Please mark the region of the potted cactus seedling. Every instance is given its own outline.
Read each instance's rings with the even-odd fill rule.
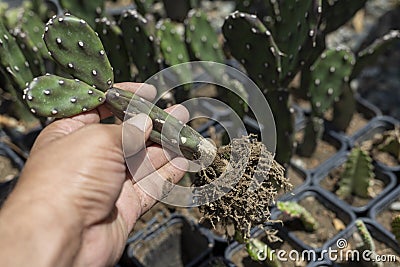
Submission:
[[[391,267],[398,266],[400,260],[399,247],[395,241],[390,238],[377,227],[374,222],[368,219],[357,219],[336,239],[326,244],[325,248],[329,247],[334,250],[338,249],[338,254],[332,258],[332,260],[336,266],[387,266]]]
[[[113,72],[102,44],[94,31],[84,20],[67,14],[52,18],[47,24],[44,35],[45,43],[53,58],[73,79],[50,75],[46,75],[34,78],[25,91],[24,99],[34,114],[59,118],[71,116],[93,109],[103,104],[108,106],[115,116],[123,120],[125,116],[133,116],[138,113],[148,113],[153,122],[153,129],[150,139],[176,152],[181,152],[190,159],[196,158],[202,163],[209,166],[199,172],[195,185],[202,185],[207,184],[215,180],[227,170],[229,160],[234,162],[231,171],[227,171],[227,176],[237,176],[237,170],[243,169],[243,153],[247,151],[250,156],[249,161],[251,165],[258,164],[259,168],[246,168],[235,188],[215,202],[206,204],[201,208],[205,217],[210,220],[213,224],[217,222],[225,226],[233,225],[235,229],[235,235],[240,236],[243,240],[247,240],[250,234],[250,229],[269,220],[269,211],[266,207],[272,204],[279,190],[291,187],[284,175],[284,169],[276,162],[272,158],[271,154],[262,143],[258,142],[254,137],[247,137],[233,140],[230,145],[217,148],[210,142],[190,127],[181,123],[176,119],[144,99],[131,93],[114,87]],[[262,180],[253,181],[253,175],[258,175]],[[257,190],[249,190],[249,186],[257,186]],[[250,199],[253,204],[248,206]]]
[[[283,216],[286,218],[282,219],[286,222],[290,220],[298,219],[299,220],[306,231],[313,232],[319,227],[319,225],[317,221],[313,216],[312,214],[307,211],[304,207],[293,201],[288,201],[284,202],[280,201],[277,204],[277,208],[281,211],[283,212]]]
[[[379,200],[376,197],[390,191],[393,187],[395,182],[393,175],[390,173],[386,173],[379,168],[375,168],[372,163],[372,159],[368,151],[363,147],[359,147],[355,146],[351,151],[346,159],[344,158],[335,165],[337,166],[331,169],[328,174],[319,174],[317,178],[323,188],[332,192],[352,206],[352,209],[358,212],[364,211]]]
[[[288,233],[289,238],[295,242],[301,244],[302,248],[319,252],[325,243],[345,229],[347,224],[351,222],[353,216],[349,211],[341,209],[334,201],[331,197],[322,192],[317,187],[313,187],[308,190],[300,192],[290,199],[283,201],[277,203],[277,212],[273,216],[274,219],[282,221],[282,226]]]

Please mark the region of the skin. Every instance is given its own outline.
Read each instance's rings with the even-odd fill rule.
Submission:
[[[144,114],[139,114],[123,124],[106,125],[100,124],[100,120],[112,115],[104,105],[95,110],[73,117],[56,121],[45,128],[38,137],[14,190],[7,200],[0,212],[0,257],[2,266],[110,266],[117,262],[123,251],[128,235],[132,230],[138,218],[155,204],[156,200],[142,191],[137,182],[142,180],[151,179],[157,174],[175,183],[181,179],[187,166],[187,161],[179,157],[168,160],[173,155],[162,150],[157,144],[144,145],[152,128],[151,120]],[[140,84],[128,83],[114,85],[125,90],[130,90],[151,101],[156,95],[155,87],[149,87],[144,90],[139,90]],[[166,110],[182,121],[187,122],[190,115],[184,107],[177,105]],[[123,150],[129,155],[130,167],[133,162],[136,167],[132,177],[126,166]],[[162,184],[154,184],[153,192],[161,192]],[[124,125],[124,148],[122,145],[123,127]],[[127,143],[126,138],[133,141]]]

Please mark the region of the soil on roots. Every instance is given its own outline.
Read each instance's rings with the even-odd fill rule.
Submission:
[[[280,190],[288,190],[292,187],[288,180],[284,175],[284,168],[275,161],[272,154],[268,151],[264,144],[258,142],[254,136],[249,136],[238,139],[234,139],[229,145],[220,147],[216,158],[212,164],[198,173],[194,185],[197,187],[204,186],[200,197],[205,198],[204,205],[199,207],[200,211],[203,215],[202,220],[208,221],[214,226],[220,224],[225,231],[227,236],[241,240],[247,240],[250,236],[250,231],[254,226],[263,225],[271,221],[269,208],[275,201]],[[233,228],[234,230],[227,231]]]

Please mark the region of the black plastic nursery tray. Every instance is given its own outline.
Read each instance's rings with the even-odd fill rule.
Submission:
[[[373,119],[369,122],[367,126],[362,129],[355,134],[349,139],[349,143],[351,147],[361,143],[367,140],[371,140],[376,134],[382,133],[386,131],[395,129],[396,127],[400,127],[400,122],[392,117],[385,116],[381,116]],[[400,172],[400,165],[394,166],[388,166],[382,162],[378,161],[377,160],[377,164],[384,169],[389,171]]]
[[[150,226],[151,228],[142,232],[142,235],[137,235],[135,240],[128,243],[122,261],[122,266],[153,267],[161,266],[163,267],[196,266],[206,258],[210,256],[214,245],[214,241],[207,231],[195,225],[182,216],[174,215],[162,224]]]
[[[400,204],[400,187],[398,187],[390,193],[385,196],[375,205],[371,209],[368,214],[368,217],[376,222],[377,224],[384,233],[392,239],[395,240],[394,236],[391,232],[391,225],[390,225],[392,218],[396,215],[400,215],[400,207],[396,208],[394,203],[397,202]]]
[[[333,262],[333,266],[339,267],[340,266],[361,266],[360,262],[357,258],[357,256],[353,257],[353,261],[348,259],[352,257],[351,253],[355,251],[355,241],[352,237],[356,230],[355,222],[352,222],[337,238],[333,239],[323,247],[325,251],[334,250],[339,251],[331,254],[333,257],[329,259],[330,255],[326,253],[325,254],[326,259]],[[380,226],[376,224],[373,220],[366,218],[360,219],[363,221],[375,242],[376,252],[382,259],[383,266],[388,267],[400,266],[400,247],[398,243],[384,232],[382,231]],[[392,263],[392,255],[394,255],[396,261]],[[362,253],[359,254],[359,259],[362,259]],[[350,250],[352,252],[345,252]]]
[[[336,196],[335,192],[328,190],[328,188],[334,189],[334,186],[327,180],[330,174],[337,170],[339,168],[343,166],[347,159],[349,153],[345,152],[340,155],[335,161],[331,161],[331,165],[324,168],[319,169],[319,171],[313,175],[312,180],[312,184],[319,186],[320,190],[324,191],[331,196],[331,198],[335,200],[336,203],[340,203],[341,206],[345,209],[351,210],[358,214],[364,214],[374,205],[381,199],[386,195],[395,187],[397,183],[397,179],[395,175],[391,172],[386,171],[379,167],[380,166],[375,166],[374,171],[377,182],[381,183],[382,187],[382,191],[374,197],[369,200],[364,200],[365,204],[358,205],[358,201],[354,201],[355,204],[351,204],[345,201],[340,199]],[[334,176],[339,174],[335,174]]]

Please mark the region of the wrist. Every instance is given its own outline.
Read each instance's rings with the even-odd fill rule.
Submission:
[[[0,241],[0,257],[5,261],[7,266],[71,266],[74,258],[80,246],[79,239],[80,241],[81,229],[78,225],[70,220],[63,218],[65,211],[61,212],[57,209],[58,205],[51,201],[42,199],[29,199],[17,196],[18,192],[14,192],[17,193],[11,195],[0,212],[0,236],[2,237]]]

